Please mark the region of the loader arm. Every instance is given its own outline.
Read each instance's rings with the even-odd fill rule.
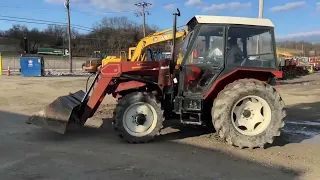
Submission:
[[[29,124],[33,124],[40,127],[63,134],[65,133],[67,128],[70,123],[82,126],[84,125],[88,118],[92,117],[100,105],[107,94],[111,94],[116,98],[123,95],[126,91],[143,90],[154,90],[161,92],[165,86],[171,85],[171,81],[169,68],[170,60],[159,60],[161,61],[143,62],[123,62],[111,63],[102,68],[96,75],[87,92],[81,90],[75,93],[70,93],[69,95],[61,96],[48,105],[42,110],[36,113],[25,121]]]
[[[134,49],[134,52],[130,60],[131,61],[146,61],[146,57],[145,53],[147,48],[152,45],[155,44],[168,41],[173,39],[173,37],[172,33],[170,33],[172,30],[172,28],[166,30],[154,33],[140,40],[137,45]],[[186,30],[176,31],[176,38],[182,38],[186,36],[187,35],[187,31]]]
[[[128,90],[132,90],[147,86],[149,90],[150,89],[156,89],[161,91],[166,86],[171,85],[171,81],[169,68],[170,60],[162,60],[155,62],[129,62],[111,63],[102,68],[100,73],[98,82],[92,92],[90,97],[87,102],[84,109],[81,113],[80,117],[80,121],[83,123],[89,118],[93,116],[107,94],[111,94],[115,97],[123,91]],[[147,76],[152,77],[157,77],[153,80],[144,77]],[[139,77],[134,75],[139,74]]]

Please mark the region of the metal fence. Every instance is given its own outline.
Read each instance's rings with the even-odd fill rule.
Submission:
[[[70,64],[69,59],[57,57],[58,58],[45,58],[44,56],[44,64],[45,70],[46,72],[51,71],[59,71],[68,72],[70,69]],[[3,73],[6,73],[9,66],[11,72],[20,72],[20,58],[18,57],[2,57],[2,67]],[[85,63],[86,58],[78,58],[74,57],[72,63],[73,61],[73,71],[78,72],[83,71],[82,68],[82,64]]]

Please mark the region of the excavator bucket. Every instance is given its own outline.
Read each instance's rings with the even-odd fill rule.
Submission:
[[[61,96],[55,100],[50,104],[47,106],[42,110],[31,116],[26,122],[26,123],[31,124],[50,130],[58,133],[63,134],[65,133],[68,126],[68,123],[74,122],[81,114],[81,105],[86,94],[84,91],[81,90],[77,92],[72,94],[72,93],[66,96]]]

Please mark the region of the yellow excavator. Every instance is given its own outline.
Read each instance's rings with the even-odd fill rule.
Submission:
[[[151,56],[151,61],[153,58],[153,53],[151,49],[149,49],[150,46],[156,44],[168,41],[173,39],[172,28],[165,30],[151,34],[147,36],[140,40],[136,46],[137,47],[130,47],[128,51],[128,56],[126,52],[122,51],[120,52],[120,56],[109,56],[105,57],[102,61],[102,67],[111,62],[130,61],[146,61],[150,59],[147,57],[148,51]],[[187,33],[187,30],[181,30],[176,32],[176,39],[182,38],[186,37]]]
[[[100,52],[102,51],[94,51],[91,57],[82,64],[82,68],[83,70],[88,72],[90,73],[94,73],[97,71],[98,65],[99,67],[102,63],[102,58],[103,60],[106,56],[106,54],[102,53]]]
[[[278,58],[282,58],[289,59],[293,58],[293,55],[287,52],[276,51],[278,52],[276,53]]]

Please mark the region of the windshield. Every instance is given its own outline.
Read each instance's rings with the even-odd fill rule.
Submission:
[[[227,50],[226,57],[228,65],[240,66],[259,67],[270,68],[274,68],[276,63],[275,55],[273,49],[273,42],[272,33],[271,29],[261,28],[239,27],[230,27],[228,33]]]
[[[183,44],[181,48],[181,53],[182,57],[184,57],[187,51],[188,46],[190,42],[191,38],[193,35],[193,31],[190,31],[189,33],[184,40]]]
[[[224,50],[223,46],[224,38],[224,27],[222,26],[206,25],[198,25],[194,35],[189,40],[189,46],[187,46],[188,51],[187,51],[185,64],[209,64],[212,66],[219,67],[223,65],[223,55]]]

